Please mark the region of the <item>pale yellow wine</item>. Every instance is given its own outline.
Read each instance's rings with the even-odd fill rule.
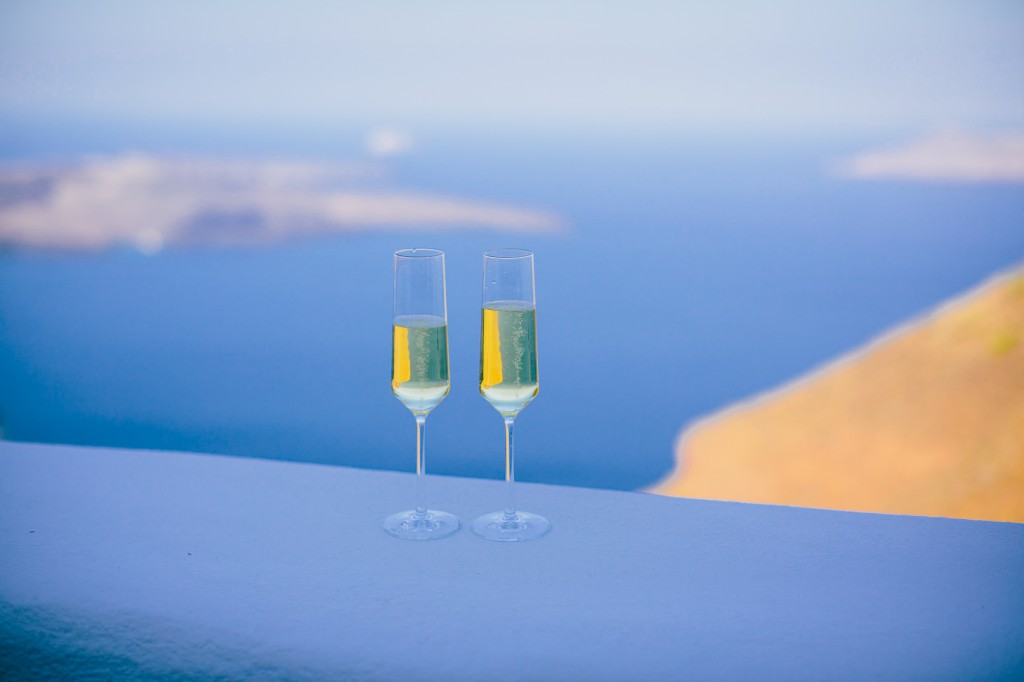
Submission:
[[[411,315],[394,318],[393,330],[392,390],[396,397],[415,414],[425,415],[442,401],[450,390],[447,327],[444,318],[427,315]]]
[[[515,415],[538,394],[537,348],[535,320],[535,309],[530,303],[519,301],[495,301],[485,305],[482,312],[480,392],[504,416]]]

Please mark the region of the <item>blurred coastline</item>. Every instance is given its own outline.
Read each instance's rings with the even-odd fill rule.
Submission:
[[[1024,266],[1019,266],[889,332],[860,349],[783,386],[691,423],[676,440],[676,470],[650,491],[668,495],[897,514],[941,516],[1024,523]]]

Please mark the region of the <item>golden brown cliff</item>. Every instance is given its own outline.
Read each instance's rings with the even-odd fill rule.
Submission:
[[[863,349],[788,386],[691,425],[676,444],[677,470],[652,492],[671,495],[902,514],[916,514],[1024,522],[1024,269],[1017,269],[949,303],[923,319],[880,338]]]

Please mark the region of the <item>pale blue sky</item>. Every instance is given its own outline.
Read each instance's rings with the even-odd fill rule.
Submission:
[[[1024,126],[1024,3],[1012,1],[680,2],[342,2],[63,2],[10,0],[0,5],[0,113],[6,117],[79,116],[94,119],[212,123],[239,121],[293,125],[304,123],[505,123],[535,125],[727,127],[741,129],[847,129]]]

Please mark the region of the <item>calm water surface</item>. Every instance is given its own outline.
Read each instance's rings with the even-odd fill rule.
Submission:
[[[119,248],[97,254],[11,251],[0,253],[0,417],[10,439],[200,451],[409,471],[413,469],[414,420],[389,392],[392,251],[409,246],[441,247],[448,255],[452,391],[428,421],[430,472],[496,478],[503,474],[502,420],[477,393],[481,251],[498,246],[530,247],[536,255],[541,392],[519,420],[517,470],[521,480],[626,489],[649,485],[672,469],[672,441],[686,422],[792,378],[1024,259],[1024,193],[1019,185],[863,182],[832,178],[826,171],[831,158],[863,148],[863,140],[703,142],[595,138],[464,141],[439,136],[393,164],[393,181],[400,187],[549,210],[566,218],[567,230],[550,234],[457,230],[391,230],[306,238],[265,248],[169,249],[150,257]]]

